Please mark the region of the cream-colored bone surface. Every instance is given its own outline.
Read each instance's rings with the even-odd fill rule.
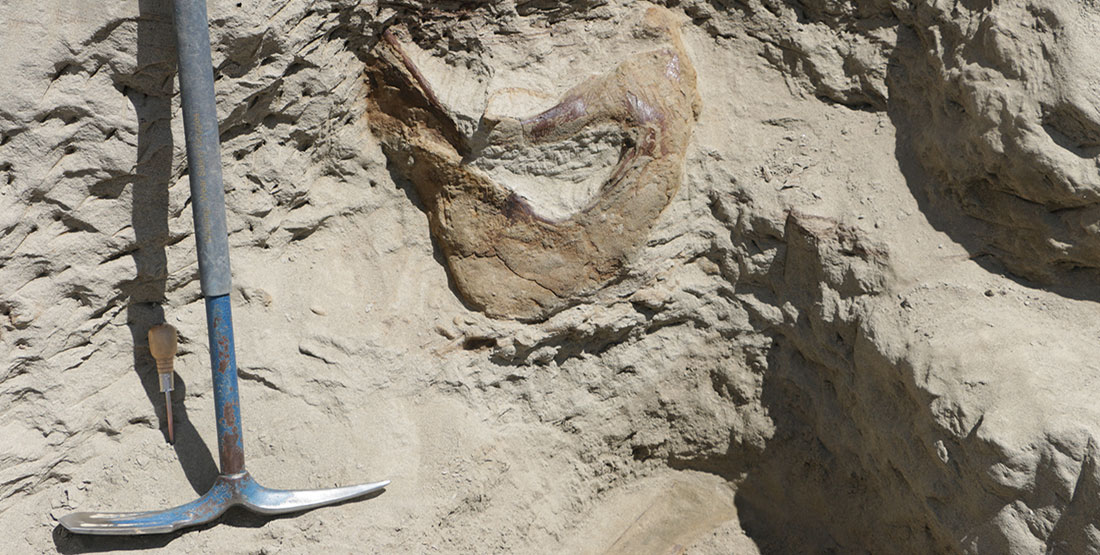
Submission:
[[[663,36],[663,46],[631,56],[609,72],[577,83],[551,108],[523,119],[489,111],[472,139],[462,134],[392,32],[380,41],[368,72],[371,82],[369,120],[393,166],[413,183],[428,211],[433,235],[443,251],[451,277],[466,302],[492,316],[535,321],[575,303],[620,277],[657,219],[679,189],[685,152],[699,107],[695,71],[679,37],[678,24],[667,10],[651,7],[641,18],[642,31]],[[487,153],[524,152],[577,139],[599,148],[618,147],[613,164],[604,164],[607,174],[582,203],[566,213],[542,210],[519,192],[493,180],[494,173],[476,161]]]

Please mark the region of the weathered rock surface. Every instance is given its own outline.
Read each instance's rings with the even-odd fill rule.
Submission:
[[[1100,98],[1096,84],[1100,77],[1100,62],[1093,54],[1097,45],[1096,29],[1100,27],[1100,9],[1093,2],[1011,2],[950,8],[944,4],[919,5],[898,15],[906,23],[894,57],[903,61],[890,76],[891,87],[913,93],[895,94],[899,120],[923,123],[905,125],[905,140],[920,161],[942,184],[922,190],[939,210],[956,210],[988,224],[967,242],[1000,258],[1012,272],[1046,283],[1095,283],[1100,265],[1100,231],[1096,226],[1100,212]]]
[[[650,6],[623,2],[358,3],[210,2],[227,193],[246,454],[251,474],[272,487],[318,487],[390,477],[394,485],[377,498],[277,519],[232,513],[218,526],[156,538],[72,537],[55,520],[69,511],[152,509],[187,502],[207,488],[216,474],[210,388],[176,90],[170,15],[161,4],[8,3],[0,6],[6,47],[0,59],[0,461],[0,552],[35,553],[166,548],[170,552],[340,551],[402,553],[860,552],[1083,553],[1100,550],[1097,456],[1100,331],[1093,280],[1096,164],[1093,3],[787,2],[684,2],[669,6],[697,75],[699,110],[684,157],[680,187],[627,261],[615,286],[532,322],[489,317],[461,302],[423,192],[393,169],[368,118],[370,56],[386,28],[405,27],[408,50],[461,134],[474,135],[485,106],[549,106],[586,76],[607,74],[654,36],[623,36],[624,22]],[[487,150],[478,170],[567,215],[612,173],[623,143],[596,135],[559,144],[564,166],[539,163],[540,152]],[[181,330],[175,449],[165,443],[163,414],[145,331],[165,319]],[[543,93],[533,98],[491,96],[509,86]]]

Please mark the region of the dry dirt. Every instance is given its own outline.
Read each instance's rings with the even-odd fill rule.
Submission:
[[[218,475],[205,321],[199,289],[169,3],[155,1],[88,3],[17,0],[0,8],[0,368],[0,553],[72,553],[161,549],[173,553],[850,553],[1083,553],[1100,551],[1100,321],[1097,310],[1100,249],[1100,8],[1094,0],[955,2],[920,0],[668,1],[696,70],[701,106],[684,159],[681,185],[619,277],[593,294],[533,321],[488,316],[463,300],[429,226],[429,209],[370,132],[366,67],[384,30],[407,28],[410,50],[462,133],[473,134],[494,94],[510,88],[531,90],[531,113],[547,108],[584,79],[607,72],[648,44],[628,27],[651,4],[600,0],[495,0],[491,2],[210,1],[209,8],[227,195],[246,466],[264,485],[294,489],[393,479],[379,496],[275,519],[232,510],[215,525],[152,538],[77,537],[61,529],[56,518],[73,511],[158,509],[191,501]],[[480,165],[545,213],[566,213],[583,205],[616,159],[614,141],[582,140],[522,152],[521,165]],[[181,330],[175,402],[177,444],[166,443],[164,409],[145,335],[163,320]]]

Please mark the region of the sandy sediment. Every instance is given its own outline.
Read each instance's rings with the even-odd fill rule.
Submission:
[[[656,37],[628,24],[651,5],[631,2],[315,3],[293,2],[209,3],[227,201],[246,466],[264,485],[294,489],[393,479],[381,496],[277,519],[231,511],[215,526],[151,538],[74,537],[56,519],[72,511],[157,509],[190,501],[218,475],[205,325],[195,258],[170,14],[160,3],[5,3],[0,88],[0,531],[4,554],[159,549],[169,552],[592,553],[788,553],[793,552],[1082,553],[1099,549],[1097,448],[1099,430],[1096,214],[1099,111],[1094,3],[782,2],[680,2],[668,7],[695,69],[700,104],[683,157],[679,186],[609,282],[532,320],[470,303],[433,235],[432,208],[370,127],[368,67],[386,28],[403,28],[404,45],[460,135],[471,138],[506,95],[521,113],[538,113],[584,82],[653,47]],[[475,168],[527,198],[534,213],[557,214],[583,207],[615,168],[625,143],[611,135],[583,134],[509,158],[501,149]],[[166,443],[164,407],[145,333],[161,321],[179,328],[175,447]]]

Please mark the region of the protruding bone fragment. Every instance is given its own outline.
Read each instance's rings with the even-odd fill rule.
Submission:
[[[474,140],[463,135],[393,34],[388,31],[378,45],[368,71],[371,84],[368,118],[393,166],[412,182],[428,210],[431,229],[445,256],[453,280],[466,302],[492,316],[535,321],[580,301],[619,277],[679,188],[685,152],[699,106],[695,72],[684,48],[673,15],[659,7],[646,11],[642,26],[664,38],[662,47],[632,56],[610,72],[575,85],[551,108],[525,119],[487,113],[482,117],[479,136]],[[624,138],[618,162],[587,206],[566,218],[549,217],[521,195],[497,183],[472,164],[486,146],[524,148],[563,141],[583,131],[603,126],[616,128]]]

